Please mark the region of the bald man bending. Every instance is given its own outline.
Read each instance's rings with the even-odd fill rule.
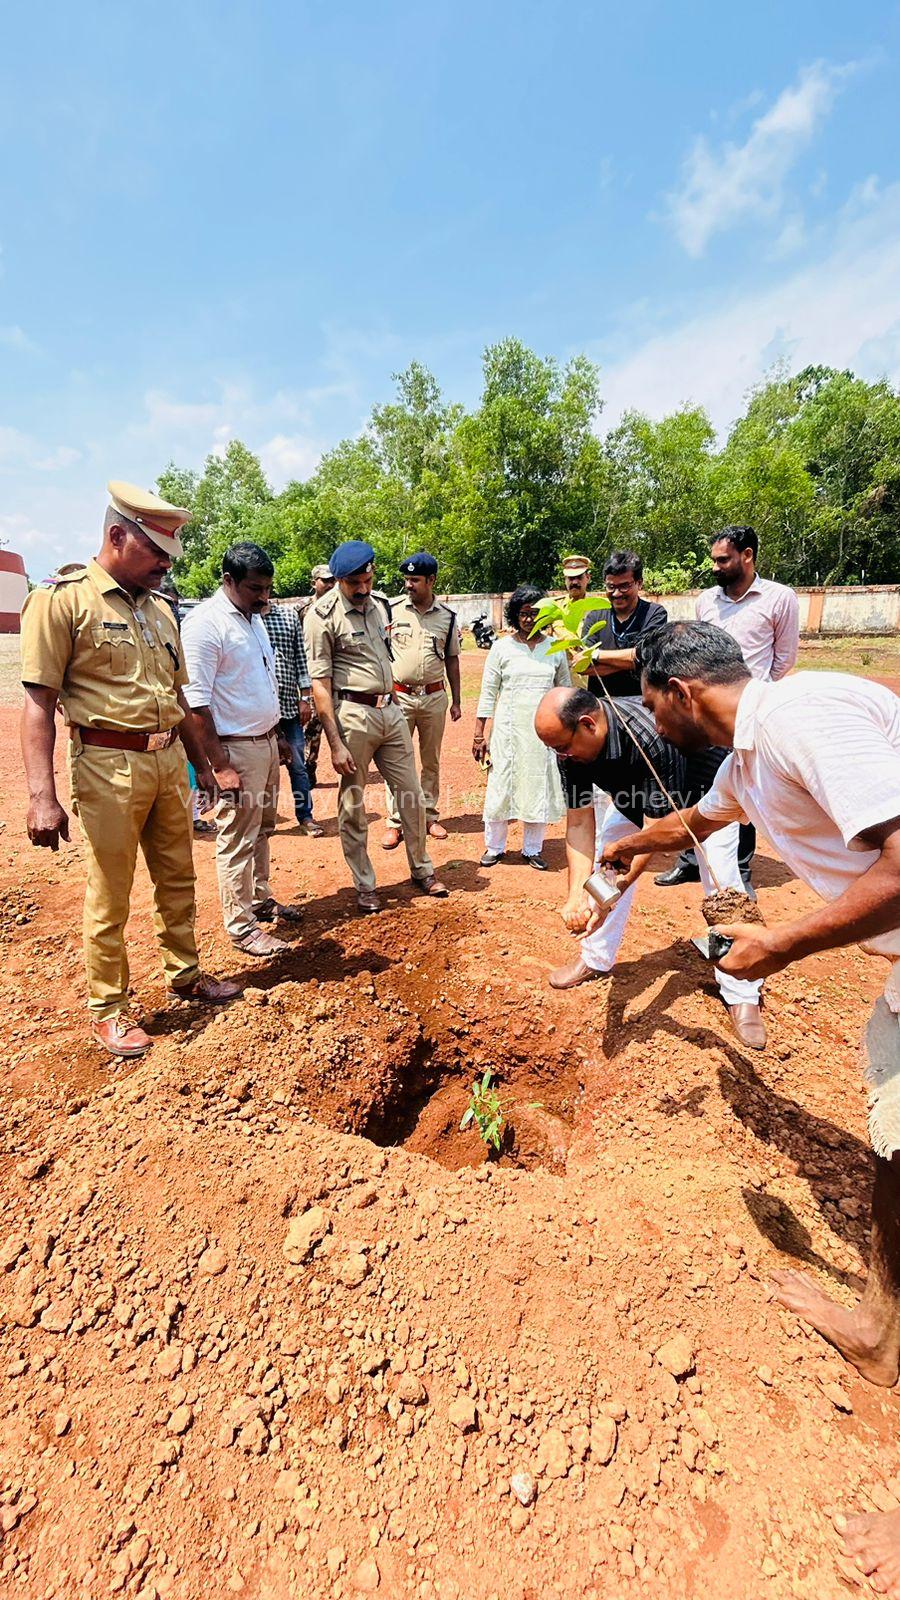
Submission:
[[[551,973],[549,981],[553,988],[567,989],[608,976],[613,969],[630,914],[636,881],[650,860],[637,855],[618,881],[623,894],[604,917],[583,888],[603,850],[617,839],[672,811],[671,805],[643,756],[647,756],[678,806],[690,805],[708,786],[707,765],[721,762],[721,750],[687,758],[656,730],[652,717],[637,699],[618,698],[614,708],[584,689],[553,688],[543,697],[535,715],[535,729],[541,741],[557,753],[568,808],[566,840],[569,891],[561,913],[569,932],[582,935],[579,957]],[[747,1048],[763,1049],[767,1038],[760,1012],[760,982],[739,979],[716,968],[716,978],[735,1033]],[[737,825],[714,846],[712,867],[722,887],[741,888],[737,857]],[[594,784],[611,797],[598,835],[592,799]],[[704,890],[711,893],[713,885],[704,862]]]

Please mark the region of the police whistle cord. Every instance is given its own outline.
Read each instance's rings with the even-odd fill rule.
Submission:
[[[607,688],[601,677],[600,679],[601,688],[613,712],[654,777],[661,791],[670,803],[673,811],[680,814],[682,822],[707,870],[714,885],[716,892],[721,893],[723,888],[714,871],[708,856],[702,845],[685,819],[682,808],[678,807],[649,757],[637,739]]]

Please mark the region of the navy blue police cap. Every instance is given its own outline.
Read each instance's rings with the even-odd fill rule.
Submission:
[[[405,576],[421,576],[427,578],[435,578],[438,571],[437,559],[427,552],[421,551],[403,559],[400,564],[399,571]]]
[[[367,543],[358,539],[341,543],[329,558],[328,566],[332,575],[337,579],[345,579],[374,563],[375,555],[373,548]]]

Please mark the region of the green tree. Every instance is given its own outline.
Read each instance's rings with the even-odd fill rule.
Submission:
[[[272,494],[259,461],[240,440],[231,440],[223,456],[212,454],[207,457],[203,474],[199,477],[169,464],[157,480],[160,493],[191,509],[191,519],[183,531],[184,555],[175,565],[173,574],[176,582],[187,596],[211,594],[219,582],[222,556],[230,544],[238,540],[256,538],[255,530],[261,509],[272,501]]]
[[[544,585],[554,581],[561,552],[593,523],[602,447],[592,427],[600,411],[597,369],[583,356],[561,368],[553,359],[540,358],[516,339],[506,339],[486,350],[483,363],[484,385],[480,407],[457,426],[448,487],[450,504],[442,522],[447,569],[458,586],[477,589],[508,589],[525,579]]]

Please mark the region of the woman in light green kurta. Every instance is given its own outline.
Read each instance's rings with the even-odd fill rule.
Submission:
[[[543,591],[522,585],[509,597],[506,612],[510,632],[494,643],[486,660],[472,746],[475,759],[483,763],[490,751],[490,767],[484,806],[485,851],[480,864],[492,867],[505,853],[509,820],[523,821],[523,858],[537,870],[547,870],[541,851],[547,824],[562,819],[566,809],[555,756],[536,736],[532,722],[538,703],[546,692],[556,685],[568,686],[571,681],[565,653],[548,654],[551,641],[544,636],[529,639]],[[493,719],[489,742],[485,736],[485,723]]]

